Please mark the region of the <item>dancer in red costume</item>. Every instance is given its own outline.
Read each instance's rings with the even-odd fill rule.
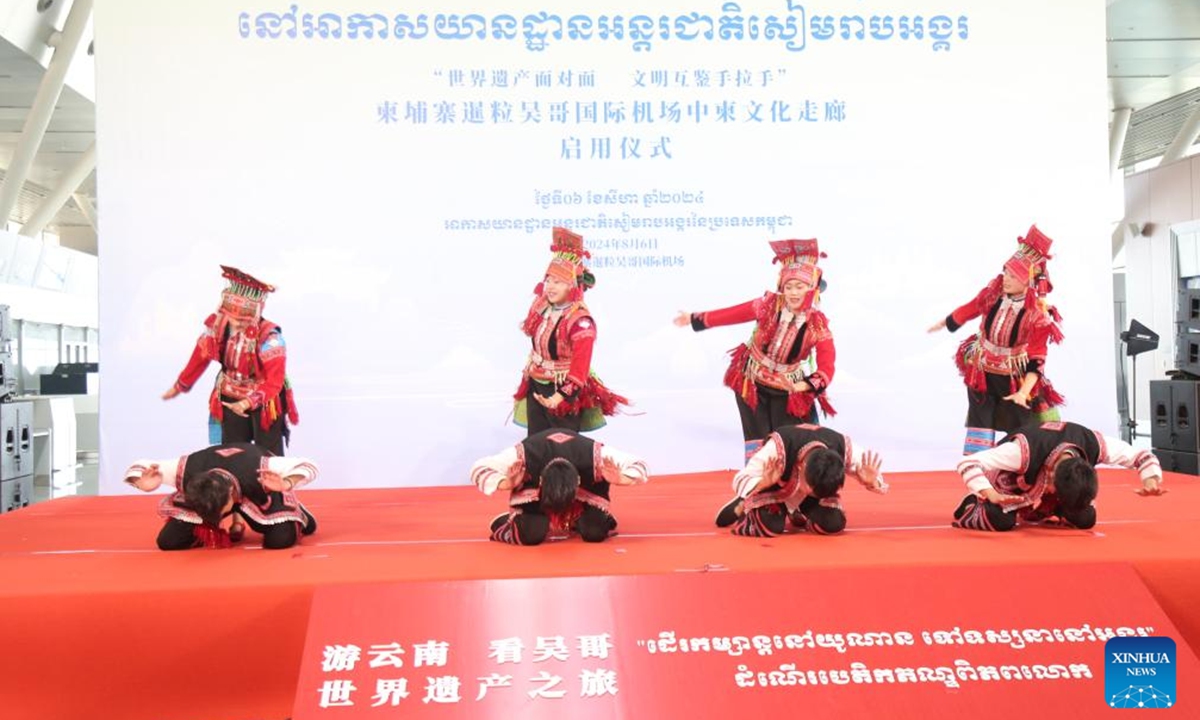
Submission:
[[[1061,318],[1056,309],[1046,303],[1045,297],[1052,289],[1046,264],[1050,257],[1051,239],[1039,231],[1035,224],[1019,242],[1019,250],[1005,263],[1003,274],[998,275],[971,300],[931,327],[930,333],[946,328],[953,332],[976,317],[981,318],[979,330],[961,343],[954,357],[967,388],[968,402],[964,456],[995,446],[997,431],[1008,433],[1041,420],[1058,419],[1054,408],[1065,401],[1044,374],[1048,345],[1062,341]]]
[[[836,414],[825,393],[834,376],[836,354],[833,335],[827,318],[818,308],[822,276],[817,260],[826,255],[819,251],[816,239],[771,241],[776,263],[782,264],[776,291],[765,293],[762,297],[728,308],[703,312],[681,312],[674,321],[679,327],[690,325],[696,332],[720,326],[754,322],[755,326],[748,341],[731,351],[732,360],[725,376],[725,384],[734,391],[743,429],[745,457],[747,462],[772,432],[784,426],[818,422],[817,405],[829,416]],[[815,369],[806,370],[804,364],[815,356]]]
[[[281,457],[292,425],[298,423],[298,415],[286,373],[286,348],[280,327],[261,316],[266,296],[276,288],[234,268],[222,266],[223,277],[230,280],[217,311],[206,319],[204,332],[197,341],[190,359],[174,384],[162,397],[166,401],[191,390],[211,362],[219,362],[221,370],[210,398],[210,415],[221,427],[221,443],[252,442]]]
[[[610,391],[591,369],[591,360],[597,335],[596,324],[584,300],[584,292],[595,285],[595,278],[583,263],[590,255],[584,248],[583,237],[558,226],[553,230],[552,259],[543,280],[534,290],[535,298],[522,325],[523,332],[530,337],[532,346],[515,396],[514,420],[532,435],[550,428],[562,428],[577,431],[590,431],[606,425],[605,415],[614,415],[619,407],[629,403],[627,399]]]

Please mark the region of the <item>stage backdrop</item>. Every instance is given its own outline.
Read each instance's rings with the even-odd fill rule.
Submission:
[[[529,342],[517,329],[548,260],[552,225],[565,224],[586,236],[598,282],[588,299],[600,329],[593,367],[612,388],[636,401],[635,415],[616,417],[596,437],[644,456],[656,474],[740,466],[742,442],[732,393],[722,386],[728,350],[746,339],[750,325],[694,333],[670,323],[677,311],[721,308],[757,297],[775,284],[770,239],[819,237],[829,288],[821,299],[837,339],[837,370],[829,396],[839,414],[823,421],[881,452],[890,471],[951,467],[960,453],[966,397],[951,358],[957,343],[977,326],[931,335],[925,330],[995,277],[1032,221],[1055,239],[1052,274],[1068,340],[1051,352],[1049,374],[1069,401],[1063,416],[1115,432],[1108,230],[1103,219],[1107,163],[1103,5],[1089,0],[883,0],[795,4],[787,0],[596,2],[560,7],[524,0],[482,3],[199,1],[164,3],[110,0],[96,6],[100,169],[103,491],[122,492],[119,473],[133,458],[188,451],[207,444],[206,399],[216,370],[211,369],[191,395],[163,403],[223,285],[217,265],[232,264],[277,285],[266,315],[283,327],[300,418],[288,452],[320,461],[323,487],[463,484],[471,462],[524,436],[507,418]]]

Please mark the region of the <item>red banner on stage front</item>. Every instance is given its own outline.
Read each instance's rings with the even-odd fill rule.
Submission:
[[[1167,636],[1178,643],[1178,712],[1200,703],[1198,663],[1131,567],[1124,565],[1022,567],[857,568],[777,574],[714,572],[669,575],[466,581],[325,587],[316,590],[298,686],[294,719],[455,718],[642,718],[751,717],[785,711],[808,718],[843,717],[933,718],[1094,717],[1109,713],[1104,692],[1104,643],[1113,636]]]

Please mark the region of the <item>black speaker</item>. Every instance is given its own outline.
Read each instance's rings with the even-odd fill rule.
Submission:
[[[1175,363],[1176,369],[1192,375],[1200,376],[1200,332],[1190,332],[1182,329],[1176,335],[1176,352]]]
[[[1194,288],[1185,288],[1179,291],[1177,311],[1177,322],[1184,326],[1189,326],[1200,330],[1200,289]]]
[[[1200,454],[1165,450],[1155,450],[1155,455],[1159,460],[1163,471],[1182,473],[1192,475],[1200,475]]]
[[[1151,408],[1151,443],[1156,452],[1160,450],[1188,453],[1200,453],[1200,418],[1196,415],[1200,407],[1200,381],[1182,380],[1156,380],[1150,382]]]

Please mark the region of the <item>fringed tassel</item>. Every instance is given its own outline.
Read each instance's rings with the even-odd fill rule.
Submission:
[[[279,416],[279,404],[277,398],[273,398],[263,405],[260,414],[260,426],[265,430],[269,429]]]
[[[801,418],[808,418],[814,404],[818,404],[825,416],[832,417],[837,414],[835,410],[824,393],[817,395],[807,392],[789,394],[786,408],[789,415]]]
[[[805,392],[803,393],[789,393],[786,407],[788,414],[800,418],[807,418],[812,409],[816,396],[810,393]]]
[[[287,405],[287,416],[288,422],[292,425],[297,425],[299,422],[299,416],[294,397],[292,388],[289,382],[285,380],[285,394]]]
[[[746,374],[745,369],[750,355],[749,346],[742,344],[729,351],[731,358],[730,364],[726,371],[724,378],[724,384],[744,400],[751,409],[757,408],[757,390],[753,382]]]
[[[522,331],[531,338],[537,330],[543,312],[548,305],[544,297],[544,283],[538,283],[535,287],[533,291],[535,298],[529,309],[526,317],[521,326]]]
[[[550,534],[557,536],[564,536],[571,533],[576,523],[582,514],[583,507],[582,503],[576,501],[572,506],[562,512],[556,513],[550,516]]]
[[[589,378],[586,402],[582,406],[583,408],[598,407],[604,415],[611,416],[617,413],[619,407],[629,405],[630,401],[625,397],[611,391],[597,377]]]
[[[523,374],[517,390],[513,396],[514,400],[519,401],[526,398],[529,387],[529,377]]]
[[[215,528],[206,524],[194,525],[193,532],[194,536],[203,547],[217,549],[229,548],[232,547],[232,541],[228,532],[221,528]]]
[[[956,367],[965,384],[972,389],[979,391],[985,391],[987,387],[986,374],[970,360],[971,353],[977,340],[976,336],[971,336],[963,341],[959,346],[954,357]]]
[[[1043,404],[1049,407],[1053,407],[1065,404],[1065,397],[1058,392],[1043,375],[1038,382],[1038,395]]]
[[[1059,324],[1062,320],[1058,318],[1050,325],[1049,334],[1049,342],[1056,344],[1060,344],[1064,340],[1065,336]]]
[[[612,391],[596,376],[592,374],[583,388],[576,402],[563,402],[550,413],[556,416],[562,416],[579,413],[585,410],[596,408],[605,416],[611,416],[616,415],[621,407],[631,405],[629,399]],[[523,392],[527,385],[528,380],[523,380],[522,387],[518,392],[517,399],[524,397]]]

